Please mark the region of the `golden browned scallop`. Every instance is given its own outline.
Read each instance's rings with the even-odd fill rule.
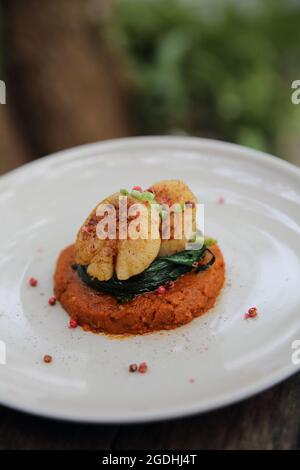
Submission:
[[[187,185],[183,181],[171,179],[173,180],[162,180],[151,186],[151,190],[155,193],[155,201],[160,204],[166,205],[170,207],[176,204],[181,208],[185,204],[189,203],[193,206],[192,213],[192,231],[195,232],[196,228],[196,210],[195,206],[198,202],[196,197]],[[162,239],[161,248],[160,246],[159,256],[168,256],[182,251],[186,248],[187,238],[181,233],[181,239],[174,238],[174,218],[176,214],[170,216],[170,239]]]
[[[151,216],[150,203],[147,201],[141,201],[129,195],[127,197],[127,206],[130,214],[130,208],[135,215],[128,216],[127,223],[128,239],[121,239],[119,229],[119,204],[121,193],[115,193],[105,199],[94,209],[78,232],[76,243],[76,263],[89,266],[87,270],[89,275],[103,281],[109,280],[115,274],[119,280],[125,280],[144,271],[152,262],[157,256],[160,248],[161,242],[160,238],[151,238]],[[100,206],[106,206],[116,211],[117,218],[115,226],[111,224],[112,231],[114,232],[115,239],[99,239],[99,222],[103,221],[104,215],[99,210]],[[134,218],[141,222],[142,227],[146,217],[148,222],[144,225],[146,231],[142,238],[133,238],[131,235],[130,228],[134,222]],[[146,211],[135,211],[135,204],[139,204],[145,207]]]

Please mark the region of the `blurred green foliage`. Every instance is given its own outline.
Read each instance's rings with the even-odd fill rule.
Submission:
[[[255,8],[237,8],[223,2],[222,8],[208,8],[209,1],[204,9],[203,2],[195,0],[120,0],[115,3],[113,15],[108,24],[102,26],[107,39],[112,46],[119,49],[123,55],[135,84],[135,94],[133,98],[136,119],[141,133],[151,134],[174,133],[184,133],[211,137],[239,143],[274,152],[277,148],[278,135],[297,127],[294,122],[299,116],[291,102],[291,82],[300,77],[300,6],[285,0],[264,0],[257,2]]]

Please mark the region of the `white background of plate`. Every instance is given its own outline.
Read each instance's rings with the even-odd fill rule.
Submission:
[[[51,417],[94,422],[130,422],[174,417],[211,409],[241,399],[274,384],[296,371],[300,367],[291,364],[292,342],[300,337],[300,171],[286,162],[239,146],[201,139],[157,137],[126,139],[80,147],[48,157],[23,167],[0,179],[0,339],[7,345],[7,364],[0,367],[0,402],[16,408]],[[60,306],[49,307],[47,301],[52,292],[52,278],[57,255],[64,246],[73,242],[77,231],[86,216],[103,197],[121,188],[129,188],[137,184],[145,188],[161,178],[180,178],[186,181],[205,206],[205,233],[218,239],[227,263],[227,278],[225,287],[215,307],[208,314],[177,330],[121,339],[68,329],[68,317]],[[144,375],[128,373],[128,364],[146,360],[150,371]],[[258,306],[259,319],[245,321],[244,314],[250,306]],[[34,289],[27,286],[30,275],[39,278],[39,286]],[[45,354],[53,355],[53,364],[45,365],[42,359]],[[224,205],[218,202],[220,196],[225,198]]]

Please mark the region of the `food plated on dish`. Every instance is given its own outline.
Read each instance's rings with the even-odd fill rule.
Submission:
[[[37,161],[1,178],[0,185],[2,226],[0,233],[1,273],[0,341],[7,346],[7,359],[5,367],[0,364],[0,403],[47,417],[98,423],[138,422],[177,417],[206,411],[237,401],[261,391],[297,372],[300,366],[291,362],[293,342],[299,339],[299,282],[300,172],[286,162],[253,150],[229,144],[192,138],[163,137],[131,139],[94,144],[60,153]],[[217,238],[226,263],[226,281],[214,307],[205,314],[179,328],[159,331],[144,335],[116,335],[87,333],[77,324],[76,315],[81,312],[75,302],[74,315],[70,318],[53,295],[53,275],[58,254],[68,245],[76,242],[76,233],[93,206],[104,197],[125,186],[129,189],[138,181],[146,188],[159,179],[159,174],[172,178],[182,177],[205,205],[205,234]],[[188,280],[189,272],[173,281],[175,286],[161,294],[152,291],[139,294],[126,304],[107,292],[111,305],[110,314],[133,305],[140,299],[152,298],[166,308],[165,301],[182,278]],[[73,290],[78,283],[79,272],[68,268]],[[98,301],[100,295],[94,288],[89,288],[88,302]],[[193,278],[204,279],[216,266],[216,262]],[[198,209],[197,223],[202,230],[202,207]],[[193,308],[196,301],[189,286]],[[217,248],[216,244],[208,247],[212,252]],[[130,364],[137,373],[129,373]],[[177,305],[185,308],[180,298]],[[162,260],[157,254],[153,262]]]
[[[122,189],[103,200],[89,215],[78,232],[76,242],[62,251],[58,259],[54,279],[56,296],[73,321],[88,330],[118,335],[141,334],[164,329],[172,329],[187,323],[206,312],[213,306],[224,283],[225,273],[225,265],[221,250],[215,240],[203,237],[196,225],[197,198],[183,181],[175,180],[163,180],[153,185],[144,192],[138,185],[130,191]]]

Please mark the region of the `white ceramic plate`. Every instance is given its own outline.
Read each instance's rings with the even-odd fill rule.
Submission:
[[[201,139],[160,137],[127,139],[90,145],[57,154],[25,166],[0,179],[0,340],[6,344],[6,365],[0,365],[0,403],[44,416],[91,422],[133,422],[175,417],[212,409],[244,398],[271,386],[300,369],[291,360],[293,340],[300,339],[300,173],[297,168],[279,159],[238,146]],[[60,250],[72,242],[84,218],[102,197],[122,187],[129,188],[137,184],[145,187],[162,178],[183,178],[205,205],[206,233],[218,239],[227,263],[227,283],[215,307],[204,316],[177,330],[121,339],[117,339],[68,328],[68,317],[60,306],[49,307],[47,301],[52,292],[52,277],[56,259]],[[147,361],[150,371],[146,374],[129,374],[129,363]],[[244,320],[244,314],[250,306],[258,307],[258,319]],[[35,289],[28,286],[28,278],[32,276],[38,278],[40,284]],[[53,362],[47,365],[42,361],[45,354],[53,355]],[[226,201],[220,205],[219,197]]]

